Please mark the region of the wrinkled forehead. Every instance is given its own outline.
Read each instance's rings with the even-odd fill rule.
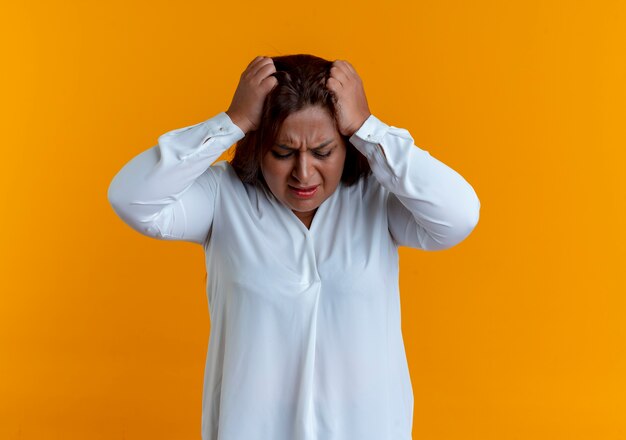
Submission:
[[[316,146],[325,141],[332,139],[337,139],[341,137],[335,118],[329,110],[320,106],[308,107],[288,115],[280,125],[277,130],[275,142],[279,142],[285,144],[299,146],[304,143],[308,146]]]

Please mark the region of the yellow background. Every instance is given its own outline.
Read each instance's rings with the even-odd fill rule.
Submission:
[[[474,232],[457,247],[438,253],[401,248],[402,323],[415,398],[413,439],[435,440],[582,439],[626,439],[625,160],[626,45],[626,6],[621,1],[433,1],[199,2],[112,2],[16,2],[4,5],[1,16],[2,96],[0,338],[0,439],[200,439],[202,376],[210,326],[205,289],[203,248],[190,243],[157,241],[138,234],[123,223],[107,203],[107,187],[113,176],[131,157],[156,144],[159,134],[206,120],[228,107],[241,72],[254,56],[306,53],[351,61],[363,79],[372,113],[388,124],[408,129],[417,144],[464,176],[481,199],[481,218]]]

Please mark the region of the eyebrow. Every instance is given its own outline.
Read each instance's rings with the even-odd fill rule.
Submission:
[[[327,141],[314,148],[310,148],[310,150],[316,151],[323,148],[324,147],[332,142],[335,139],[331,139]],[[289,150],[291,151],[298,150],[297,148],[293,148],[286,145],[278,144],[274,144],[277,146],[285,150]]]

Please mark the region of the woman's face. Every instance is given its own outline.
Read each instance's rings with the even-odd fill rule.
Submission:
[[[288,116],[284,121],[279,131],[276,142],[262,158],[261,171],[268,186],[276,198],[292,210],[308,227],[316,210],[336,189],[341,179],[346,155],[346,147],[333,119],[327,109],[319,106],[309,106]],[[296,191],[299,189],[314,189],[310,191]]]

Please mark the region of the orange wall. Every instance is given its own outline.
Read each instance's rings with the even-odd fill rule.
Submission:
[[[402,323],[415,397],[414,440],[626,439],[626,404],[625,157],[626,47],[626,5],[618,1],[414,1],[218,2],[11,2],[2,12],[2,118],[0,280],[0,439],[131,439],[170,440],[199,439],[203,369],[210,326],[204,289],[203,248],[190,243],[157,241],[140,235],[121,222],[110,207],[105,193],[114,173],[133,156],[154,145],[161,133],[202,121],[227,108],[242,70],[254,56],[305,53],[350,61],[362,77],[372,112],[388,124],[408,129],[418,145],[459,172],[472,184],[481,201],[481,218],[473,234],[455,248],[438,253],[401,248]]]

